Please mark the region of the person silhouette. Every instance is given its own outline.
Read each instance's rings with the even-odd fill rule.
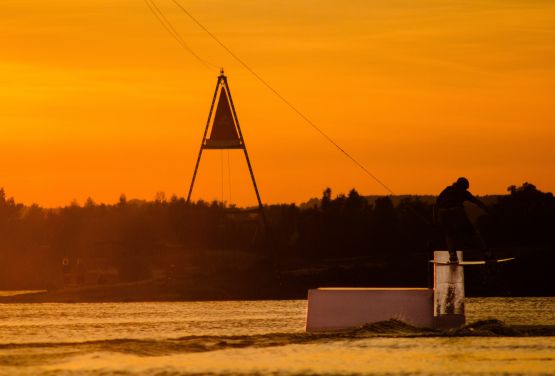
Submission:
[[[459,263],[456,250],[466,245],[472,245],[480,249],[486,261],[493,259],[493,255],[487,248],[482,238],[476,231],[474,227],[468,218],[464,209],[463,202],[468,201],[476,205],[488,213],[488,207],[468,191],[469,187],[469,181],[464,177],[460,177],[451,185],[447,187],[441,192],[436,201],[434,208],[434,219],[443,231],[446,243],[449,253],[449,263]]]

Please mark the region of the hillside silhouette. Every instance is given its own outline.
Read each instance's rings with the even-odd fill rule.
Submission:
[[[335,196],[327,188],[320,199],[313,199],[302,205],[286,204],[265,206],[268,228],[263,225],[255,210],[238,208],[219,202],[187,202],[175,196],[167,200],[160,194],[154,201],[128,200],[122,195],[118,203],[112,205],[96,204],[91,198],[82,206],[76,204],[54,209],[23,205],[8,197],[2,188],[0,195],[0,289],[42,289],[61,294],[65,291],[77,291],[72,300],[132,300],[304,298],[308,288],[323,286],[428,286],[430,279],[429,259],[433,250],[444,248],[442,236],[432,219],[434,196],[361,196],[355,190]],[[497,273],[495,280],[484,283],[480,268],[467,269],[467,294],[472,295],[555,295],[553,271],[555,264],[555,200],[552,193],[541,192],[531,183],[508,187],[508,194],[481,198],[491,209],[487,216],[475,210],[469,213],[477,228],[498,257],[517,257],[516,261],[504,265]],[[480,258],[479,252],[468,251],[464,259]]]

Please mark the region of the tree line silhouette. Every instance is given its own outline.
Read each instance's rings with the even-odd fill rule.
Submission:
[[[265,206],[267,229],[253,209],[233,207],[217,201],[186,203],[183,198],[160,195],[153,201],[128,200],[123,194],[115,205],[97,204],[90,198],[81,206],[75,202],[65,207],[50,209],[20,204],[0,190],[0,289],[58,289],[69,286],[108,285],[144,280],[163,280],[176,286],[193,275],[197,284],[217,289],[218,283],[228,288],[236,282],[242,286],[226,297],[302,297],[307,288],[325,285],[349,286],[424,286],[430,281],[429,260],[432,250],[444,248],[442,235],[432,220],[434,196],[362,196],[355,190],[334,197],[328,187],[320,199],[313,199],[302,205],[286,204]],[[467,280],[475,281],[467,287],[470,294],[553,295],[555,285],[552,271],[555,264],[555,201],[553,194],[540,191],[533,184],[525,183],[520,186],[510,186],[506,195],[481,197],[490,208],[489,215],[477,216],[476,227],[499,257],[516,256],[517,260],[500,271],[497,284],[481,285],[479,269],[468,270]],[[464,258],[479,257],[470,250]],[[207,292],[207,299],[219,296]]]

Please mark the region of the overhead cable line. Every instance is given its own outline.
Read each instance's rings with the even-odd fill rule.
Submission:
[[[224,44],[176,0],[172,0],[178,7],[202,29],[224,49],[238,62],[246,69],[257,79],[271,91],[304,120],[334,146],[369,176],[387,190],[391,194],[395,194],[389,187],[373,174],[362,164],[345,150],[319,127],[283,96],[249,66]]]
[[[144,0],[150,10],[154,15],[160,23],[173,38],[187,51],[193,56],[202,64],[209,69],[216,68],[215,64],[211,64],[202,58],[189,47],[179,33],[173,26],[167,18],[153,0]]]

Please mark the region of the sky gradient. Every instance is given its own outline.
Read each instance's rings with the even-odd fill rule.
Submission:
[[[530,0],[451,1],[298,0],[277,1],[181,0],[182,4],[239,56],[397,194],[435,194],[460,175],[469,177],[473,194],[504,193],[508,185],[530,181],[546,192],[555,190],[555,2]],[[0,133],[0,185],[18,201],[56,207],[76,200],[81,203],[89,196],[98,202],[114,203],[123,192],[130,198],[153,199],[157,191],[186,196],[219,70],[224,66],[264,203],[300,202],[320,194],[327,185],[336,193],[355,188],[364,195],[388,193],[333,147],[245,70],[169,0],[156,1],[191,48],[214,68],[207,68],[177,44],[151,13],[143,0],[5,0],[0,3]],[[245,206],[256,202],[241,152],[227,151],[208,151],[203,156],[193,199],[222,199]]]

